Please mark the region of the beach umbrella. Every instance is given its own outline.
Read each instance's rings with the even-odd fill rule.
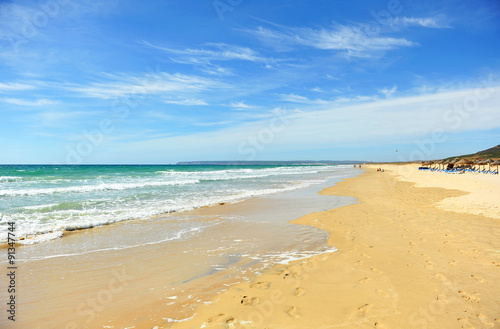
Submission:
[[[477,163],[479,166],[479,171],[481,171],[481,166],[484,165],[485,165],[485,160],[483,159],[479,160]],[[483,169],[484,171],[484,168]]]
[[[468,159],[467,159],[464,158],[460,160],[456,162],[456,165],[461,165],[462,167],[466,167],[464,166],[474,164],[474,162]]]
[[[486,159],[484,162],[485,165],[488,164],[489,168],[488,170],[490,171],[491,167],[491,163],[494,162],[490,159]]]
[[[443,170],[446,166],[447,169],[448,165],[450,165],[451,161],[450,159],[446,159],[442,161],[443,165]]]
[[[479,164],[481,161],[480,160],[476,160],[475,162],[474,160],[474,170],[476,170],[476,166],[479,166]]]
[[[459,160],[460,159],[456,158],[452,160],[448,163],[451,165],[451,168],[455,167],[455,165]]]
[[[491,165],[496,165],[497,167],[497,174],[498,172],[498,168],[500,164],[500,160],[498,160],[491,162],[490,166]]]
[[[482,162],[483,160],[478,159],[475,163],[478,167],[478,171],[482,170],[481,169]]]

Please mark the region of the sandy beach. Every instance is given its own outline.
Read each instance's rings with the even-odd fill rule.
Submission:
[[[336,247],[339,251],[297,261],[270,269],[248,282],[238,284],[219,296],[210,304],[198,308],[194,317],[188,321],[158,325],[158,328],[428,328],[500,328],[500,193],[500,176],[479,174],[448,175],[443,173],[419,172],[416,165],[383,165],[385,172],[376,172],[377,165],[365,166],[366,172],[358,177],[350,178],[322,191],[323,194],[357,197],[359,203],[305,216],[293,222],[298,224],[311,225],[327,231],[331,234],[328,243]]]

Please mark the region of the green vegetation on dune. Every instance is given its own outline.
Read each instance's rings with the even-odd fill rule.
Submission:
[[[457,158],[461,159],[462,158],[467,158],[472,160],[483,159],[490,159],[494,160],[496,159],[500,159],[500,145],[498,145],[491,148],[471,154],[456,156],[450,157],[445,159],[445,160],[449,160]]]

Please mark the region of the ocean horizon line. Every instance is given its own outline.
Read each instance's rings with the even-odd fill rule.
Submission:
[[[143,164],[139,163],[99,163],[77,164],[55,163],[15,163],[11,164],[7,163],[0,163],[0,166],[75,166],[165,166],[188,165],[291,165],[314,164],[352,164],[377,163],[373,161],[353,160],[273,160],[261,160],[257,161],[233,160],[217,160],[213,161],[209,160],[197,160],[193,161],[181,161],[174,163],[147,163]]]

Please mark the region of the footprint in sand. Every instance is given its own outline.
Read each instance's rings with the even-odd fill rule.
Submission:
[[[376,289],[376,293],[380,296],[384,298],[386,298],[390,297],[390,294],[385,291],[378,289]]]
[[[462,298],[468,301],[473,302],[479,302],[480,300],[480,296],[479,298],[480,293],[476,292],[470,294],[464,291],[460,290],[458,291]]]
[[[496,261],[493,262],[491,263],[497,267],[500,267],[500,262],[494,262]]]
[[[434,265],[436,265],[432,262],[428,260],[427,259],[425,268],[433,268]]]
[[[256,297],[250,298],[247,296],[243,296],[242,301],[241,299],[241,304],[245,305],[246,306],[252,306],[259,303],[260,302],[260,298]]]
[[[467,319],[461,318],[459,318],[457,319],[460,324],[461,324],[461,328],[471,329],[475,329],[475,328]]]
[[[363,262],[363,260],[360,260],[356,262],[355,261],[354,265],[361,265]]]
[[[301,287],[297,287],[294,291],[293,294],[298,297],[303,296],[306,292],[306,290],[305,289]]]
[[[453,260],[448,263],[450,266],[454,266],[458,264],[458,261],[457,260]]]
[[[371,278],[367,277],[364,278],[358,281],[361,282],[359,283],[365,284],[369,282],[370,280],[371,282]]]
[[[263,281],[259,281],[261,282],[254,283],[250,285],[250,288],[265,289],[269,289],[271,284],[270,282]]]
[[[410,241],[409,244],[412,248],[415,247],[415,243],[412,241]]]
[[[360,255],[360,256],[368,259],[372,257],[368,255],[363,253],[363,254]]]
[[[375,328],[379,328],[383,329],[388,328],[382,324],[383,323],[377,322],[374,324]]]
[[[208,323],[212,323],[220,321],[222,318],[226,317],[226,314],[222,313],[219,314],[208,319]]]
[[[371,272],[372,271],[376,273],[381,274],[384,272],[376,268],[371,268]]]
[[[295,318],[299,318],[301,316],[296,307],[294,306],[293,306],[289,308],[286,312],[290,317]]]
[[[484,279],[480,277],[475,275],[471,275],[471,278],[474,279],[480,283],[484,283],[485,281]]]
[[[232,317],[228,319],[227,318],[226,323],[228,325],[234,325],[236,323],[236,319]]]
[[[496,325],[492,322],[488,321],[487,317],[484,314],[480,313],[478,314],[477,315],[478,318],[486,327],[491,328],[495,326]]]
[[[373,306],[372,304],[365,304],[362,306],[358,307],[358,311],[363,314],[367,314],[369,311],[370,313],[370,311]]]

